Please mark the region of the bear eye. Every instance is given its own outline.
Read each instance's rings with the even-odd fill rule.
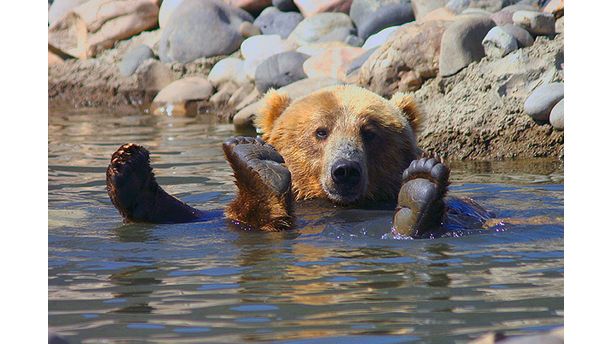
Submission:
[[[318,139],[323,140],[327,138],[328,134],[328,130],[324,128],[320,128],[316,130],[315,134],[317,138]]]

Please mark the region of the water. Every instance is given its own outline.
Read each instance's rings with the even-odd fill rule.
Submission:
[[[113,114],[91,110],[75,112],[52,111],[49,120],[49,208],[48,269],[49,327],[72,342],[230,342],[345,343],[464,342],[488,331],[502,330],[509,334],[528,334],[563,325],[563,168],[558,162],[496,163],[453,163],[451,194],[471,197],[501,217],[542,218],[521,225],[503,226],[496,231],[482,231],[461,237],[430,240],[383,240],[380,230],[389,224],[390,213],[374,210],[341,210],[310,204],[300,208],[298,230],[281,233],[245,232],[230,228],[222,218],[205,223],[169,225],[124,224],[106,195],[104,172],[113,151],[124,142],[136,142],[149,147],[158,180],[169,191],[198,208],[220,209],[232,199],[234,188],[229,168],[222,157],[220,143],[234,133],[231,125],[214,123],[210,117],[168,118],[137,114]]]

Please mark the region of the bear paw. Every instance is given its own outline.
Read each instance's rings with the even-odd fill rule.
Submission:
[[[447,190],[450,171],[441,161],[437,155],[428,155],[412,162],[402,175],[402,186],[398,196],[398,205],[393,220],[393,231],[401,236],[419,237],[440,228],[445,210],[444,199]]]
[[[223,143],[223,148],[226,158],[234,172],[235,179],[238,190],[237,198],[226,209],[227,216],[248,226],[267,231],[276,231],[289,228],[292,223],[292,211],[291,174],[285,166],[283,157],[270,145],[258,138],[244,137],[235,137]]]

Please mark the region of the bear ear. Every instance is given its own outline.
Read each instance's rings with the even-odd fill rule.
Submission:
[[[399,108],[403,114],[407,119],[412,129],[415,134],[419,132],[422,128],[422,123],[423,117],[416,103],[412,97],[406,94],[401,92],[396,92],[390,100],[393,104]]]
[[[288,95],[274,90],[269,90],[265,95],[263,99],[263,105],[260,109],[257,117],[255,123],[265,134],[270,133],[273,127],[275,122],[278,118],[289,105],[291,101]]]

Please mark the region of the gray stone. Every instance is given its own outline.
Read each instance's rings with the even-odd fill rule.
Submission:
[[[240,9],[231,7],[221,0],[184,0],[174,11],[168,20],[167,26],[163,29],[159,45],[159,55],[162,62],[175,62],[186,63],[202,57],[207,57],[231,54],[239,48],[243,38],[239,31],[240,24],[245,21],[253,20],[248,13]]]
[[[484,16],[470,15],[460,17],[449,26],[442,37],[439,63],[440,67],[440,74],[443,76],[449,76],[455,74],[473,62],[478,61],[485,56],[484,48],[481,43],[488,31],[496,25],[490,18]]]
[[[400,26],[392,26],[394,27],[389,27],[369,37],[365,42],[362,47],[367,50],[383,45],[389,38],[392,34],[400,28]]]
[[[506,24],[501,27],[504,31],[513,36],[516,40],[519,48],[527,47],[533,45],[534,40],[530,33],[526,30],[519,26],[512,24]]]
[[[549,120],[551,124],[555,129],[559,130],[563,130],[564,128],[564,99],[561,99],[553,108],[550,114]]]
[[[564,87],[563,83],[557,82],[543,85],[535,89],[531,95],[526,100],[524,104],[525,112],[535,120],[542,121],[548,121],[552,109],[564,96]]]
[[[411,4],[415,18],[418,21],[430,12],[438,8],[443,7],[447,4],[448,0],[411,0]]]
[[[269,7],[271,10],[266,9],[254,22],[255,26],[259,27],[263,34],[277,34],[286,39],[295,28],[304,18],[300,13],[294,12],[280,12],[274,7]]]
[[[272,2],[273,6],[284,12],[294,11],[298,11],[298,9],[293,0],[272,0]]]
[[[506,24],[513,24],[512,16],[515,12],[520,10],[529,11],[538,11],[537,7],[532,6],[523,4],[514,4],[516,5],[511,5],[503,8],[499,11],[495,12],[491,17],[499,27]]]
[[[238,86],[248,82],[249,80],[244,69],[244,61],[238,58],[232,57],[228,57],[216,63],[210,71],[208,75],[208,79],[215,87],[227,82],[235,82]]]
[[[277,89],[302,79],[306,78],[303,67],[304,61],[310,56],[300,53],[291,51],[273,55],[267,59],[257,67],[255,75],[255,83],[259,92],[263,94],[270,88]]]
[[[513,14],[512,18],[514,23],[515,24],[525,28],[529,32],[534,35],[553,35],[555,32],[555,20],[554,15],[549,13],[545,13],[529,11],[518,11]]]
[[[345,38],[344,42],[351,46],[356,47],[360,47],[364,44],[364,40],[361,37],[354,35],[351,34]]]
[[[518,49],[518,44],[516,39],[511,35],[501,28],[496,26],[489,31],[485,37],[482,42],[486,55],[491,57],[500,58],[504,56],[513,51]]]
[[[351,18],[347,15],[343,13],[326,13],[319,13],[301,21],[290,35],[288,39],[300,45],[319,42],[339,41],[343,41],[350,35],[355,33],[355,29],[352,22]]]
[[[247,21],[241,23],[238,30],[242,37],[246,38],[257,35],[261,35],[262,33],[260,30],[260,28],[251,23]]]
[[[373,48],[368,50],[364,53],[350,62],[350,63],[346,69],[346,75],[348,75],[358,70],[376,50],[376,48]]]
[[[136,47],[128,51],[123,57],[119,64],[119,68],[120,74],[124,76],[128,76],[132,75],[141,64],[146,60],[154,56],[153,52],[148,46],[143,44]]]
[[[353,0],[350,11],[350,15],[357,28],[358,36],[365,40],[370,36],[388,27],[401,25],[414,20],[414,14],[409,1],[405,0]]]
[[[163,29],[164,28],[165,28],[171,15],[178,6],[184,0],[164,0],[161,4],[158,19],[159,27]]]

